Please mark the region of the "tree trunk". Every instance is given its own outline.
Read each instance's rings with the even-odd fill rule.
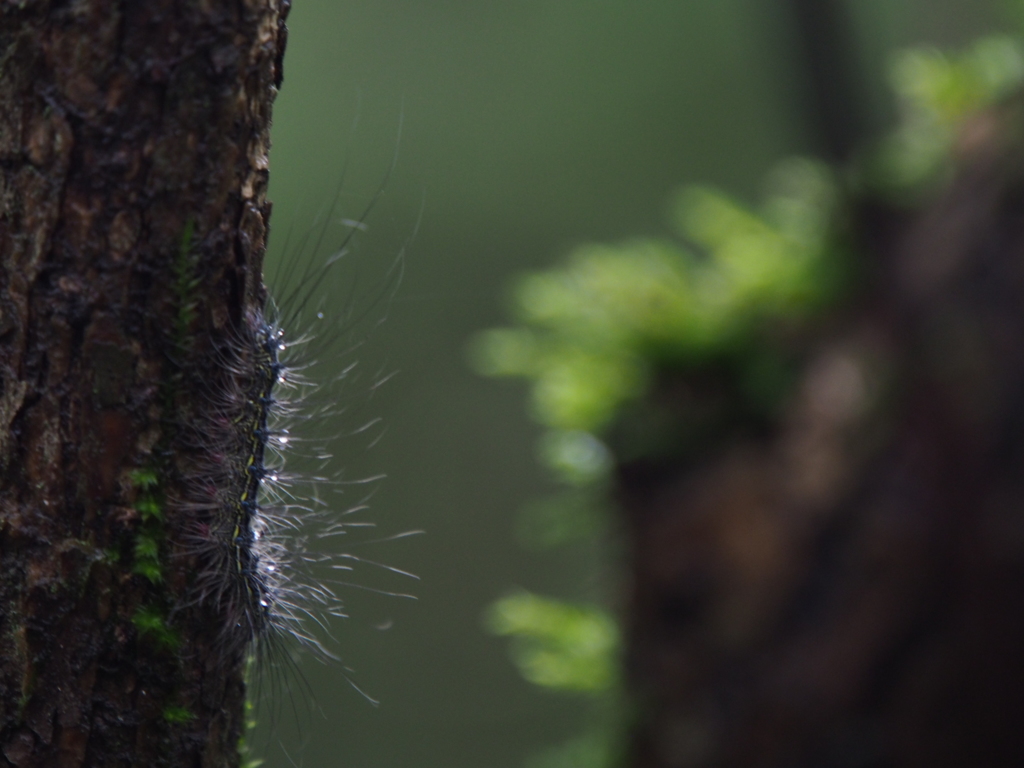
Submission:
[[[217,459],[190,425],[207,423],[218,404],[209,394],[228,376],[221,350],[237,338],[249,314],[263,307],[261,268],[270,207],[265,199],[271,104],[280,82],[288,0],[42,0],[4,4],[0,14],[0,766],[238,766],[244,703],[244,648],[223,642],[226,618],[216,605],[187,599],[196,556],[185,544],[195,466]]]
[[[917,215],[865,205],[856,226],[869,258],[867,283],[854,304],[839,311],[807,341],[795,396],[783,417],[770,429],[736,430],[696,462],[637,462],[620,468],[622,495],[633,544],[629,667],[640,708],[631,764],[638,767],[948,768],[1024,765],[1024,134],[1024,105],[1019,101],[975,118],[961,134],[956,178],[944,194]],[[655,395],[663,406],[678,410],[700,395],[690,381],[671,380]]]

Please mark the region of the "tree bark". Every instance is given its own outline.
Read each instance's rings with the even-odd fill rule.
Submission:
[[[214,401],[205,393],[227,374],[217,351],[230,342],[250,311],[263,307],[261,268],[270,207],[265,199],[271,105],[280,81],[289,0],[41,0],[4,3],[0,15],[0,766],[238,766],[244,702],[244,652],[222,643],[223,615],[183,599],[195,562],[181,544],[189,471],[214,449],[187,435],[187,424],[201,423]]]
[[[803,362],[789,407],[775,424],[734,430],[698,455],[667,457],[620,466],[621,492],[632,542],[628,665],[639,707],[631,764],[643,768],[718,766],[773,768],[1024,766],[1024,380],[1024,108],[1019,100],[970,121],[959,138],[956,178],[941,196],[916,215],[865,203],[855,224],[868,278],[854,303],[838,310],[803,341]],[[702,397],[699,382],[667,375],[655,399],[680,417]]]

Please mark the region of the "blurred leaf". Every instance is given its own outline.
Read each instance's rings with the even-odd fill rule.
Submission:
[[[535,684],[551,688],[592,693],[606,692],[615,685],[617,678],[618,631],[614,619],[606,612],[595,607],[574,605],[535,595],[524,591],[498,600],[488,610],[485,620],[488,629],[495,634],[513,637],[512,657],[524,678]]]
[[[878,152],[869,161],[865,172],[868,183],[892,195],[909,195],[913,197],[948,175],[951,159],[950,151],[959,130],[970,116],[1006,97],[1024,81],[1024,50],[1019,40],[1008,37],[988,37],[977,41],[962,55],[951,57],[935,49],[922,48],[903,51],[894,57],[890,70],[890,82],[897,96],[902,114],[900,127],[883,141]]]
[[[574,250],[563,267],[522,277],[515,294],[520,327],[491,330],[477,337],[470,351],[476,370],[488,375],[532,378],[534,416],[557,433],[597,433],[611,421],[623,404],[644,395],[656,367],[686,365],[745,352],[769,319],[803,319],[835,295],[843,274],[828,239],[839,195],[830,171],[819,163],[798,159],[782,164],[772,177],[772,186],[762,216],[746,209],[716,191],[688,186],[675,199],[672,219],[681,235],[703,252],[699,255],[683,245],[659,240],[636,240],[616,245],[587,245]],[[567,455],[546,444],[541,450],[546,462],[574,483],[583,481]]]

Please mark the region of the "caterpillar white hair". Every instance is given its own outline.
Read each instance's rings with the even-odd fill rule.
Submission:
[[[175,520],[169,532],[174,556],[187,559],[188,580],[175,590],[180,596],[162,631],[158,617],[143,616],[136,622],[142,631],[173,633],[174,615],[191,610],[220,624],[211,635],[219,658],[248,657],[256,681],[281,665],[292,665],[287,644],[293,641],[322,660],[337,660],[336,644],[329,628],[329,618],[346,616],[340,591],[348,586],[409,598],[409,594],[377,589],[350,574],[359,564],[410,576],[407,572],[367,558],[342,545],[356,531],[374,526],[362,517],[367,494],[361,490],[350,500],[352,488],[364,488],[380,477],[347,482],[328,449],[335,436],[371,434],[379,418],[355,420],[352,389],[367,397],[387,378],[375,374],[369,383],[358,381],[359,368],[352,356],[375,322],[382,322],[401,277],[404,255],[401,248],[361,301],[355,299],[359,278],[343,270],[354,235],[364,230],[377,196],[355,221],[337,217],[338,194],[324,222],[284,248],[285,260],[270,282],[279,293],[276,301],[261,287],[262,306],[252,307],[203,351],[216,362],[203,387],[188,386],[205,400],[178,423],[178,472],[187,479],[188,496],[166,500]],[[181,306],[176,353],[180,378],[192,376],[187,362],[196,356],[187,332],[192,312],[192,227],[184,235],[177,270]],[[135,548],[136,572],[146,574],[148,540],[145,533],[146,520]],[[339,245],[327,257],[316,257],[331,230],[340,226],[346,231]],[[144,471],[135,476],[143,508],[156,480]],[[289,473],[285,462],[296,454],[316,467],[312,472]],[[336,295],[342,276],[349,280],[344,297]],[[154,545],[152,580],[160,579]],[[371,540],[375,542],[420,533],[415,531]]]

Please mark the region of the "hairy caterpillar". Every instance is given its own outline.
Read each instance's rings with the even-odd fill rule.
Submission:
[[[178,553],[195,566],[178,610],[197,608],[217,618],[216,643],[224,658],[249,657],[258,683],[268,670],[294,665],[284,645],[290,638],[322,660],[337,660],[328,623],[331,617],[346,616],[338,588],[348,586],[410,597],[338,576],[362,564],[408,576],[412,575],[336,546],[340,538],[374,525],[356,516],[366,508],[364,497],[338,506],[338,494],[376,480],[343,481],[328,449],[332,439],[342,434],[366,434],[380,419],[353,424],[350,398],[339,391],[356,382],[358,366],[349,359],[369,331],[361,326],[385,313],[401,279],[405,248],[400,249],[365,300],[357,302],[358,277],[343,271],[354,235],[366,230],[366,220],[381,191],[355,221],[336,217],[340,186],[325,221],[293,246],[285,245],[286,260],[269,281],[278,288],[279,299],[268,298],[263,306],[251,307],[231,330],[213,342],[209,351],[217,373],[201,391],[203,402],[196,418],[179,426],[183,442],[195,457],[187,467],[189,495],[176,501],[183,524],[178,534]],[[315,258],[333,226],[346,229],[338,247],[326,258]],[[285,453],[314,462],[318,469],[297,474],[285,470]],[[362,392],[369,394],[387,378],[378,374]],[[340,372],[330,372],[332,357],[345,360]]]

